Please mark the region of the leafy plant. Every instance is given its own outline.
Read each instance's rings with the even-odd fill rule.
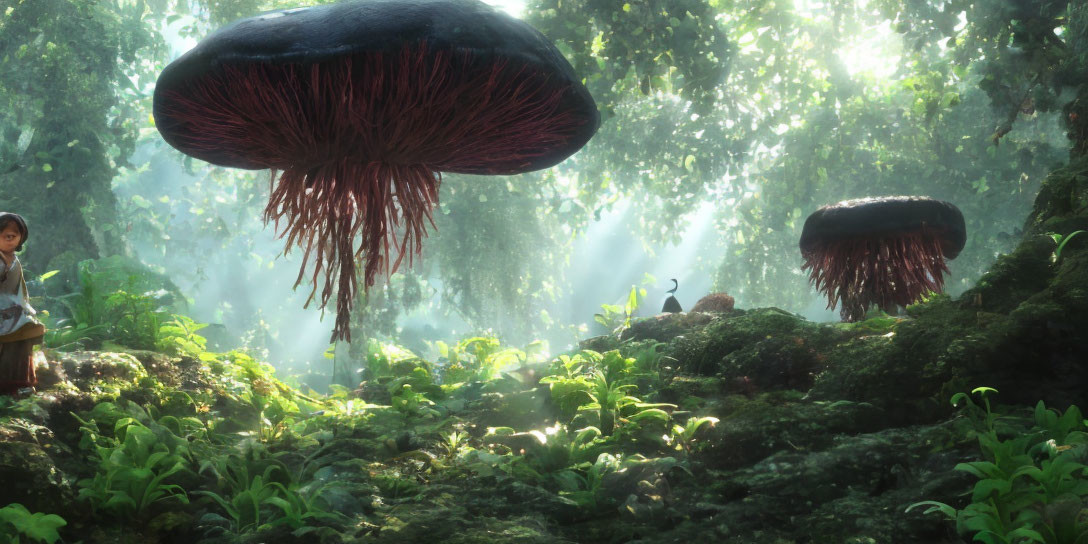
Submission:
[[[560,409],[561,418],[570,418],[577,412],[587,412],[595,415],[599,429],[606,436],[611,436],[619,423],[654,421],[667,424],[670,417],[663,409],[674,405],[646,403],[627,392],[637,389],[637,384],[631,383],[638,376],[636,359],[623,357],[616,349],[602,354],[586,350],[577,354],[573,357],[561,356],[551,365],[551,373],[539,382],[549,384],[552,399]]]
[[[526,455],[527,461],[537,471],[543,474],[550,474],[563,487],[564,480],[568,479],[571,467],[594,461],[602,454],[614,449],[616,445],[610,444],[604,440],[600,429],[590,426],[570,433],[567,425],[557,424],[540,435],[542,443],[540,448],[535,448]]]
[[[426,415],[437,416],[438,412],[432,408],[435,403],[427,397],[427,395],[417,390],[409,383],[403,383],[398,390],[396,390],[392,397],[392,407],[396,410],[410,416],[422,416]]]
[[[985,408],[978,408],[964,392],[953,396],[953,405],[967,399],[967,409],[981,425],[977,433],[984,460],[960,464],[955,467],[979,478],[972,492],[972,502],[961,510],[937,501],[923,501],[911,505],[907,510],[921,506],[928,506],[926,513],[937,511],[956,521],[957,531],[964,535],[973,534],[973,540],[991,544],[1009,544],[1027,542],[1047,544],[1082,544],[1088,541],[1088,521],[1082,514],[1088,503],[1088,467],[1078,461],[1088,444],[1088,429],[1079,409],[1073,406],[1060,415],[1039,402],[1034,410],[1034,427],[1028,432],[1001,439],[995,429],[996,418],[985,395],[996,391],[990,388],[977,388],[971,392],[982,396]]]
[[[12,544],[19,544],[24,537],[33,542],[41,542],[52,544],[60,539],[57,529],[68,524],[63,518],[55,514],[32,513],[22,505],[17,503],[12,503],[0,509],[0,541]]]
[[[674,444],[675,449],[682,451],[687,455],[691,454],[693,450],[696,436],[700,428],[707,424],[714,426],[719,421],[717,418],[706,416],[708,417],[693,417],[688,419],[683,425],[679,424],[674,424],[671,430],[670,443]]]
[[[123,290],[118,290],[106,297],[104,318],[108,324],[109,339],[138,349],[154,349],[158,343],[158,336],[161,325],[166,322],[169,314],[165,311],[161,298],[166,292],[131,293]]]
[[[423,490],[421,484],[413,479],[407,478],[403,476],[398,472],[379,474],[373,478],[374,483],[378,488],[382,496],[387,498],[392,501],[397,501],[416,496],[420,494]]]
[[[158,331],[156,339],[156,348],[170,354],[187,356],[204,359],[213,358],[214,356],[206,353],[207,347],[207,340],[195,332],[207,326],[207,324],[199,323],[184,315],[173,314],[170,320],[160,325]]]
[[[591,401],[589,390],[593,387],[593,383],[588,377],[580,375],[570,377],[556,376],[547,376],[541,379],[540,383],[549,385],[552,401],[558,407],[560,418],[567,421],[574,416],[581,406]]]
[[[974,420],[977,431],[981,433],[987,433],[994,432],[994,427],[999,415],[993,412],[988,395],[992,393],[997,393],[996,389],[988,387],[977,387],[971,391],[971,394],[977,394],[982,401],[982,407],[971,400],[970,395],[961,392],[952,396],[951,400],[952,406],[957,406],[961,400],[964,402],[967,415]]]
[[[326,484],[315,488],[309,491],[302,491],[297,484],[293,483],[282,490],[282,497],[271,497],[266,501],[281,509],[281,516],[269,523],[269,528],[284,524],[295,530],[297,534],[305,534],[308,530],[307,526],[314,521],[321,520],[335,521],[346,519],[341,513],[329,511],[321,505],[323,500],[322,492],[333,484]]]
[[[322,405],[320,401],[311,398],[289,387],[276,377],[274,366],[258,360],[244,351],[233,350],[224,354],[217,354],[213,357],[201,357],[206,361],[214,379],[216,394],[241,404],[248,409],[227,423],[241,429],[245,433],[255,434],[263,441],[268,441],[285,435],[294,422],[293,415],[302,411],[303,407]]]
[[[570,490],[561,490],[559,494],[574,501],[581,507],[592,511],[617,506],[616,498],[610,494],[603,493],[605,480],[609,474],[622,473],[647,475],[651,473],[663,474],[680,466],[676,459],[669,457],[648,459],[638,454],[627,456],[621,454],[601,453],[593,463],[583,463],[577,467],[576,476],[569,481],[577,488]]]
[[[1060,258],[1061,253],[1065,246],[1069,243],[1071,239],[1080,234],[1086,232],[1083,230],[1077,230],[1065,235],[1061,235],[1063,234],[1052,232],[1046,234],[1053,239],[1056,245],[1056,247],[1051,257],[1052,262],[1057,262]]]
[[[638,398],[625,394],[629,389],[636,389],[636,385],[620,383],[616,380],[608,380],[604,372],[598,371],[594,375],[592,381],[592,387],[586,392],[590,402],[586,403],[579,407],[579,411],[589,411],[597,414],[601,432],[606,436],[611,435],[616,427],[616,419],[620,411],[624,406],[640,402]]]
[[[597,509],[599,505],[603,479],[607,473],[615,471],[618,465],[616,457],[609,453],[601,453],[592,464],[587,463],[578,471],[570,471],[564,472],[565,476],[570,474],[567,486],[571,488],[560,490],[560,495],[572,500],[581,507],[592,511]]]
[[[119,255],[102,259],[80,261],[78,268],[80,291],[55,298],[68,310],[69,320],[63,321],[58,318],[54,324],[68,327],[47,340],[58,346],[64,346],[78,341],[99,342],[106,339],[136,348],[155,349],[160,326],[171,318],[170,310],[181,297],[176,288],[164,277],[153,272],[137,261]]]
[[[630,327],[631,321],[641,302],[647,295],[646,289],[632,285],[624,306],[606,304],[602,304],[602,313],[594,314],[594,320],[603,326],[613,334],[617,334],[625,329]]]
[[[221,492],[201,490],[193,493],[207,497],[217,504],[226,515],[233,532],[241,534],[283,525],[298,529],[311,520],[324,519],[341,519],[340,515],[331,513],[320,507],[318,498],[327,485],[318,487],[307,493],[302,493],[292,472],[281,461],[252,454],[238,455],[233,454],[207,460],[202,463],[200,473],[207,471],[216,476]]]
[[[377,380],[396,376],[394,366],[401,361],[418,358],[414,353],[400,346],[390,343],[384,343],[370,337],[367,342],[366,360],[363,375],[363,380]]]
[[[89,325],[85,322],[74,324],[72,319],[56,316],[46,311],[42,311],[37,316],[47,329],[43,341],[45,347],[62,351],[67,351],[75,349],[82,349],[94,342],[94,338],[102,334],[106,328],[106,324]]]
[[[633,360],[632,366],[630,370],[635,377],[646,377],[651,385],[658,385],[662,383],[661,372],[661,362],[666,359],[672,360],[672,358],[664,356],[663,351],[667,344],[651,340],[642,344],[636,344],[637,348],[630,352]]]
[[[81,423],[80,429],[84,434],[84,445],[93,449],[98,465],[95,477],[80,481],[79,499],[90,501],[93,507],[118,517],[138,517],[144,515],[152,504],[162,501],[174,500],[188,504],[186,491],[176,484],[166,483],[171,476],[187,468],[184,454],[188,453],[187,441],[167,431],[156,433],[133,417],[121,417],[113,424],[113,437],[102,436],[95,419],[85,421],[76,417]],[[163,440],[164,434],[173,440]]]
[[[262,526],[262,521],[266,522],[272,516],[266,513],[262,518],[262,508],[270,504],[269,499],[276,497],[283,485],[274,480],[274,473],[283,470],[281,466],[275,465],[267,466],[262,474],[250,475],[245,464],[238,462],[235,456],[206,461],[202,464],[201,472],[212,463],[216,464],[220,482],[229,482],[225,496],[213,491],[200,490],[194,491],[194,495],[204,496],[213,500],[228,517],[234,532],[243,533],[256,530]]]
[[[486,381],[497,378],[502,371],[521,366],[533,355],[539,352],[542,342],[533,342],[523,350],[512,348],[503,348],[498,338],[491,336],[485,337],[479,336],[464,339],[452,346],[440,341],[434,343],[440,357],[446,363],[442,369],[442,382],[448,384],[473,381]]]
[[[602,358],[601,354],[590,350],[584,350],[575,354],[573,357],[565,354],[560,356],[553,360],[548,371],[548,377],[571,379],[584,374],[597,365]]]
[[[453,461],[468,451],[472,449],[468,444],[468,434],[459,430],[456,430],[443,435],[437,446],[442,459],[448,463]]]

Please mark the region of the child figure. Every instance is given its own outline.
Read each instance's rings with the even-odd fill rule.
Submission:
[[[21,396],[32,393],[37,381],[33,361],[33,345],[42,343],[45,327],[33,317],[37,313],[30,305],[21,265],[14,253],[21,250],[28,236],[28,230],[24,219],[18,214],[0,211],[0,394],[13,394]]]

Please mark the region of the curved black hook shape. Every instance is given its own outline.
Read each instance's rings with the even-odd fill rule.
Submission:
[[[674,283],[674,288],[667,292],[671,294],[666,300],[663,307],[662,312],[675,313],[679,313],[683,311],[677,299],[672,295],[678,288],[678,283],[676,279],[671,279]]]

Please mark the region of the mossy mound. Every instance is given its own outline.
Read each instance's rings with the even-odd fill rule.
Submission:
[[[671,355],[680,362],[680,372],[707,375],[719,374],[734,377],[757,374],[763,377],[763,387],[785,387],[790,380],[803,379],[794,375],[810,373],[813,369],[815,360],[820,351],[847,335],[834,328],[816,324],[777,308],[765,308],[731,313],[716,317],[706,322],[705,326],[694,326],[671,342]],[[773,369],[767,370],[770,361],[781,361],[778,355],[786,355],[786,360]]]
[[[1071,239],[1057,257],[1051,231],[1066,236],[1088,226],[1088,162],[1056,171],[1047,182],[1020,247],[998,260],[978,286],[959,297],[937,296],[909,308],[905,317],[880,316],[854,324],[814,323],[778,308],[671,314],[637,321],[624,332],[583,341],[581,351],[505,373],[488,371],[486,357],[464,357],[459,379],[438,380],[442,369],[413,355],[383,360],[354,392],[342,388],[314,399],[279,381],[270,366],[240,352],[171,357],[150,351],[50,353],[41,369],[43,391],[28,400],[0,405],[0,478],[15,481],[0,498],[41,511],[65,514],[65,536],[92,542],[309,542],[682,542],[906,544],[958,542],[953,525],[906,506],[929,499],[964,507],[973,478],[955,466],[977,458],[978,421],[958,416],[948,398],[982,384],[998,388],[1004,403],[1085,404],[1084,364],[1088,357],[1088,235]],[[168,490],[146,503],[107,500],[136,490],[110,486],[135,474],[162,475]],[[230,508],[247,497],[258,501],[253,520]],[[153,455],[177,466],[128,467]],[[1001,431],[1006,437],[1030,433],[1023,421]],[[169,489],[185,491],[186,500],[171,496]],[[499,341],[475,338],[497,350]]]
[[[692,329],[709,323],[713,318],[711,314],[690,312],[679,312],[675,313],[665,313],[649,318],[635,320],[630,327],[622,331],[619,340],[626,341],[655,340],[663,342],[667,342],[680,335]]]

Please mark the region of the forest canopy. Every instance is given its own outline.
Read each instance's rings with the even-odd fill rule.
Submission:
[[[445,175],[434,226],[417,265],[381,283],[356,305],[353,337],[396,336],[399,320],[419,309],[454,316],[476,329],[492,328],[512,343],[571,334],[574,324],[555,317],[555,303],[572,292],[568,271],[572,243],[606,212],[630,205],[638,219],[632,237],[647,245],[678,242],[697,209],[710,202],[722,251],[712,269],[715,289],[734,295],[739,307],[777,306],[795,311],[816,297],[801,272],[797,243],[803,218],[823,204],[865,196],[917,194],[953,202],[965,213],[968,237],[965,251],[950,265],[952,294],[971,286],[998,254],[1012,248],[1045,174],[1088,149],[1088,5],[1076,1],[982,0],[792,0],[529,0],[515,14],[553,40],[596,99],[603,121],[597,136],[576,156],[549,170],[502,178]],[[272,310],[261,312],[255,300],[231,296],[267,282],[269,269],[296,269],[260,236],[271,229],[259,220],[267,197],[268,173],[223,169],[186,158],[161,141],[150,112],[155,78],[168,62],[218,26],[263,10],[300,6],[297,0],[2,0],[0,9],[0,207],[24,214],[34,234],[23,259],[31,274],[62,270],[45,288],[56,296],[75,289],[76,262],[125,254],[162,270],[185,291],[204,289],[205,320],[218,321],[256,347],[268,347],[300,306],[284,292]],[[599,305],[626,295],[629,284],[598,286]]]

